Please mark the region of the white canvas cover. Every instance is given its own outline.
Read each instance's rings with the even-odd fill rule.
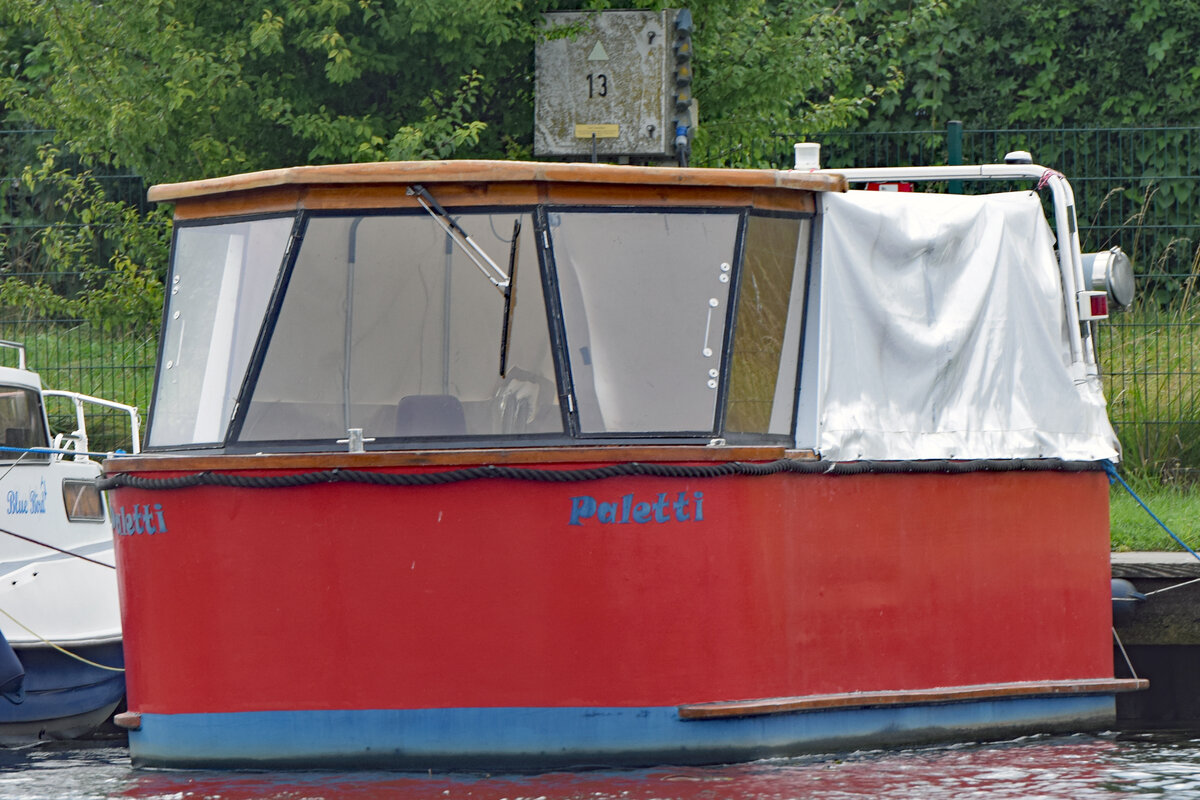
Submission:
[[[823,196],[820,260],[818,451],[832,461],[1008,458],[1117,459],[1118,447],[1095,370],[1071,363],[1059,269],[1053,247],[1054,239],[1036,194],[1019,192],[975,196],[857,191]]]

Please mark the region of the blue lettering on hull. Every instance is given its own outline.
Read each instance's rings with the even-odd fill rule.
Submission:
[[[25,493],[14,490],[9,490],[6,495],[6,514],[11,515],[46,515],[46,503],[48,492],[44,478],[37,489],[31,489]]]
[[[135,535],[146,534],[151,535],[168,532],[161,504],[147,505],[133,505],[130,512],[123,506],[118,507],[114,514],[114,527],[119,535]]]
[[[603,502],[590,495],[572,496],[568,524],[582,526],[589,520],[602,524],[636,524],[676,522],[703,522],[703,492],[689,492],[680,491],[671,499],[667,493],[658,493],[653,501],[637,500],[632,492]]]

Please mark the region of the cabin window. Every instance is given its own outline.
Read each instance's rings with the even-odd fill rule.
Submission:
[[[288,217],[181,227],[176,232],[175,253],[154,403],[155,413],[147,442],[153,446],[211,443],[222,441],[286,248],[294,218]]]
[[[347,429],[361,428],[366,439],[559,433],[563,431],[532,217],[515,211],[454,213],[454,219],[503,270],[517,267],[505,371],[500,374],[500,352],[504,331],[505,297],[449,237],[432,215],[421,211],[399,215],[313,216],[309,220],[238,439],[244,441],[347,439]]]
[[[772,217],[751,215],[747,224],[732,352],[725,432],[730,438],[740,434],[762,434],[785,435],[791,434],[798,364],[800,332],[804,299],[810,223],[807,219]]]
[[[735,212],[572,212],[551,215],[550,225],[567,339],[570,369],[582,433],[650,432],[713,433],[739,214]]]
[[[5,462],[19,459],[23,462],[34,460],[47,460],[48,453],[22,453],[25,448],[48,448],[48,439],[38,392],[26,388],[0,385],[0,432],[3,432],[5,449],[0,452],[0,456]]]
[[[104,503],[96,482],[92,480],[85,480],[65,479],[62,483],[63,502],[67,517],[70,521],[90,521],[99,522],[105,520],[105,510]]]

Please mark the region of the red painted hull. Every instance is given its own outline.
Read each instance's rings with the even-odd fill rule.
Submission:
[[[689,479],[630,477],[562,484],[486,479],[428,488],[333,484],[281,489],[203,487],[164,491],[119,488],[113,504],[127,516],[118,544],[130,711],[160,715],[309,710],[612,707],[659,707],[702,702],[1001,683],[1111,678],[1107,479],[1102,472],[976,472],[967,474],[774,475]],[[580,496],[613,504],[614,523],[580,516]],[[701,520],[693,504],[672,510],[681,495],[702,494]],[[646,522],[632,521],[641,501],[650,505]],[[620,523],[625,495],[630,495],[630,522]],[[145,509],[145,525],[130,518]]]

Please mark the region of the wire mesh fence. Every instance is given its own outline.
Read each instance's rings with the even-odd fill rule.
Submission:
[[[144,413],[149,404],[157,346],[156,334],[105,331],[78,320],[0,320],[0,339],[25,345],[27,367],[38,373],[45,388],[76,392],[137,407]],[[127,415],[115,410],[89,405],[86,410],[86,428],[90,448],[97,452],[129,451],[133,448]],[[46,402],[46,409],[52,431],[69,434],[76,430],[75,408],[67,399],[49,397]],[[18,367],[18,358],[14,350],[0,350],[0,366]]]

